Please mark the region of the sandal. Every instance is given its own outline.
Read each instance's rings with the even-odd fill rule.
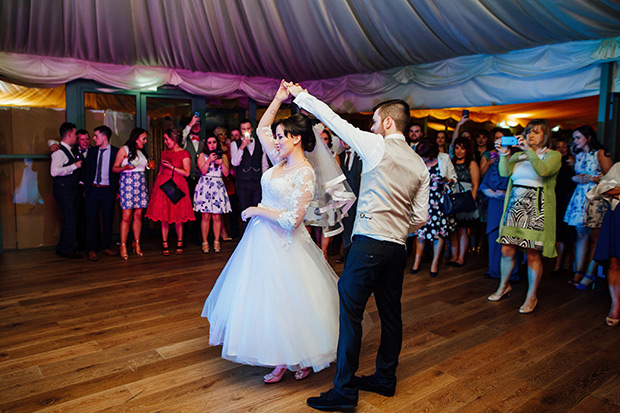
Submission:
[[[575,285],[575,289],[582,290],[593,289],[595,288],[596,280],[595,276],[589,274],[585,274],[581,281]]]
[[[296,371],[294,376],[297,381],[302,380],[308,376],[312,370],[309,366],[308,368],[306,368]]]
[[[215,253],[219,253],[221,252],[221,248],[220,241],[214,241],[214,251]]]
[[[571,285],[574,286],[575,286],[580,283],[584,276],[584,273],[579,271],[576,271],[574,274],[573,278],[567,282]]]
[[[182,255],[183,253],[183,242],[182,240],[178,240],[177,243],[177,247],[175,253],[177,255]]]
[[[204,254],[208,254],[210,252],[209,243],[207,242],[203,242],[202,245],[202,251]]]
[[[168,242],[167,241],[163,241],[162,244],[162,253],[164,256],[168,256],[170,255],[170,251],[168,246]]]

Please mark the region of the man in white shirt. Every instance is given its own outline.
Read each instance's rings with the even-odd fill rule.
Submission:
[[[57,255],[68,258],[79,258],[82,256],[75,251],[77,244],[77,218],[78,184],[79,178],[77,172],[82,165],[82,161],[77,159],[72,152],[72,148],[76,142],[76,127],[74,123],[65,122],[60,127],[59,131],[61,139],[59,150],[53,152],[51,156],[50,173],[53,178],[53,194],[63,214],[63,220],[60,238],[56,248]]]
[[[341,118],[324,103],[310,95],[298,85],[288,84],[289,91],[295,98],[294,103],[317,117],[358,153],[363,163],[361,184],[353,233],[353,241],[338,285],[340,301],[339,337],[337,355],[337,370],[333,388],[317,397],[307,399],[308,406],[318,409],[350,409],[357,405],[359,390],[370,391],[386,396],[393,396],[396,388],[396,369],[402,344],[401,302],[403,275],[407,259],[405,242],[407,234],[425,224],[428,217],[429,188],[429,174],[423,160],[408,147],[404,134],[409,121],[409,105],[401,100],[383,102],[374,109],[372,133],[359,130]],[[362,334],[361,322],[367,301],[374,294],[381,322],[381,340],[376,360],[376,372],[370,376],[355,377],[358,368]]]
[[[231,145],[231,164],[236,167],[236,173],[235,190],[239,198],[240,212],[251,206],[257,206],[261,199],[262,194],[261,191],[260,179],[262,175],[268,168],[267,158],[259,141],[254,136],[254,131],[250,119],[243,119],[240,124],[240,129],[242,137],[240,141],[233,141]],[[241,223],[244,228],[247,223]]]

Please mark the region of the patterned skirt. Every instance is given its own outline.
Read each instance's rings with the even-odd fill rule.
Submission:
[[[121,209],[147,208],[148,204],[148,194],[144,172],[140,171],[136,172],[124,172],[120,174],[119,187]]]
[[[510,227],[540,231],[542,240],[542,234],[544,230],[544,196],[542,188],[538,189],[530,187],[523,187],[514,185],[512,189],[509,201],[503,223],[504,227]],[[500,243],[514,245],[521,248],[543,250],[543,242],[521,238],[501,235]]]
[[[231,206],[227,192],[222,177],[211,177],[204,175],[202,175],[196,187],[194,195],[194,211],[204,213],[223,214],[231,212]]]

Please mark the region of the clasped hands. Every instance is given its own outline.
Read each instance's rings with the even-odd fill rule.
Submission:
[[[276,93],[275,98],[279,100],[279,101],[283,101],[287,99],[291,95],[296,98],[301,92],[307,92],[307,90],[301,87],[299,84],[285,81],[286,80],[281,80],[280,86]]]

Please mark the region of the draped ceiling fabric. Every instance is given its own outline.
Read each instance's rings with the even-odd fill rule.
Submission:
[[[536,102],[591,96],[599,93],[601,63],[620,61],[620,2],[614,0],[283,0],[1,0],[0,5],[0,77],[6,81],[30,86],[55,87],[81,77],[124,89],[151,90],[167,83],[198,95],[229,98],[248,96],[263,104],[269,102],[281,78],[297,81],[338,110],[351,112],[368,111],[376,103],[387,98],[405,98],[415,108],[436,108]],[[613,81],[615,91],[620,91],[620,77],[615,70]]]

